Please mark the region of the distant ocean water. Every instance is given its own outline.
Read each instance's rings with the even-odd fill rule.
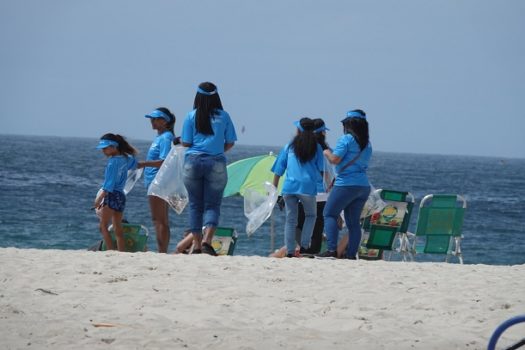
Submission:
[[[95,195],[102,182],[106,158],[95,147],[98,139],[2,135],[0,141],[0,247],[52,249],[85,249],[101,239],[98,229],[98,219],[90,209]],[[370,180],[375,187],[409,191],[416,197],[416,207],[425,194],[456,193],[464,196],[468,203],[463,230],[464,238],[462,245],[465,264],[525,264],[525,159],[513,159],[484,157],[408,154],[375,152],[369,170]],[[250,238],[244,232],[246,221],[243,215],[243,200],[239,197],[230,197],[223,200],[221,226],[235,227],[239,234],[235,255],[267,255],[270,251],[270,227],[269,220]],[[129,221],[145,225],[150,230],[149,249],[156,251],[155,233],[151,222],[146,193],[141,180],[128,195],[125,216]],[[277,153],[281,147],[236,145],[228,154],[228,162],[273,151]],[[174,250],[176,243],[181,237],[188,221],[186,209],[180,216],[170,211],[171,240],[170,251]],[[276,232],[275,247],[282,245],[284,213],[275,208],[274,214]],[[140,151],[139,159],[145,158],[150,142],[130,140]],[[417,209],[412,216],[410,230],[415,231]],[[436,261],[431,257],[417,257],[419,261]]]

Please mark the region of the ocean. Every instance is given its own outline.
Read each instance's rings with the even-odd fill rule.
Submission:
[[[106,158],[95,147],[98,140],[94,138],[74,138],[2,135],[0,141],[0,247],[85,250],[101,239],[98,229],[98,219],[90,208],[103,179]],[[494,158],[490,157],[388,153],[376,151],[369,168],[369,176],[374,187],[412,192],[416,200],[416,209],[425,194],[451,193],[464,195],[468,204],[464,222],[462,247],[465,264],[515,265],[525,263],[525,159]],[[249,238],[245,232],[246,220],[243,215],[243,199],[239,197],[224,198],[220,226],[235,227],[239,235],[234,255],[268,255],[271,251],[270,228],[269,220]],[[150,231],[148,250],[156,251],[155,233],[151,221],[146,192],[141,179],[128,195],[125,216],[128,221],[145,225]],[[279,151],[280,147],[236,145],[227,155],[229,163],[247,157]],[[170,211],[171,241],[169,251],[173,251],[188,222],[186,209],[180,216]],[[284,213],[275,208],[274,212],[275,230],[275,249],[283,244]],[[145,157],[151,141],[131,140],[131,143],[140,150],[139,160]],[[442,257],[418,256],[416,261],[439,261]],[[415,231],[417,209],[411,217],[410,231]]]

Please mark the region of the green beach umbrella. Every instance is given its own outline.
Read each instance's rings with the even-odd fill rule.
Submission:
[[[270,171],[277,157],[271,152],[269,154],[252,157],[240,160],[232,163],[227,166],[228,180],[226,187],[224,191],[223,197],[238,195],[244,196],[245,190],[250,189],[256,191],[262,194],[266,194],[265,181],[273,183],[274,174]],[[270,234],[271,244],[270,242],[271,252],[274,248],[275,232],[273,216],[271,214],[271,223]],[[280,193],[284,179],[280,179],[278,193]],[[283,177],[287,174],[283,174]]]
[[[272,166],[275,161],[276,157],[271,151],[269,154],[252,157],[236,161],[227,166],[228,181],[224,191],[223,197],[227,197],[237,195],[243,196],[246,189],[249,188],[261,193],[265,193],[265,189],[264,185],[265,181],[273,183],[274,175],[271,170]],[[279,183],[278,193],[280,193],[284,179],[281,179]]]

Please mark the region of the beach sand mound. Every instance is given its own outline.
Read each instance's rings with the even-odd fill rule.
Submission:
[[[500,323],[513,316],[525,313],[525,266],[499,266],[305,259],[277,259],[261,257],[228,256],[222,257],[133,253],[72,251],[1,248],[0,253],[0,340],[2,349],[34,348],[77,349],[314,349],[485,349],[491,334]],[[525,325],[516,325],[504,334],[503,342],[521,339],[525,333]]]

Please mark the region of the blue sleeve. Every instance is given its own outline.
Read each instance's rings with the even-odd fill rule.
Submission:
[[[282,176],[286,170],[287,166],[288,154],[288,146],[287,144],[280,152],[273,165],[271,170],[275,175]]]
[[[344,158],[348,150],[347,147],[346,135],[344,135],[339,138],[335,147],[333,151],[333,154],[340,158]]]
[[[168,155],[171,149],[172,140],[170,138],[166,137],[162,137],[160,141],[159,139],[159,159],[165,160]]]
[[[116,180],[118,173],[118,167],[116,163],[111,160],[113,159],[110,158],[106,167],[105,172],[105,177],[104,182],[102,186],[102,189],[107,192],[113,192],[114,189],[116,185]]]
[[[131,155],[130,154],[127,158],[128,162],[128,170],[132,170],[136,168],[137,166],[137,161],[135,157]]]
[[[237,139],[235,128],[231,119],[229,115],[227,114],[228,116],[227,121],[228,119],[225,130],[225,143],[229,144],[234,143]]]
[[[193,144],[194,128],[194,123],[192,119],[191,120],[190,115],[187,115],[184,121],[182,130],[181,137],[182,142],[189,144]]]

